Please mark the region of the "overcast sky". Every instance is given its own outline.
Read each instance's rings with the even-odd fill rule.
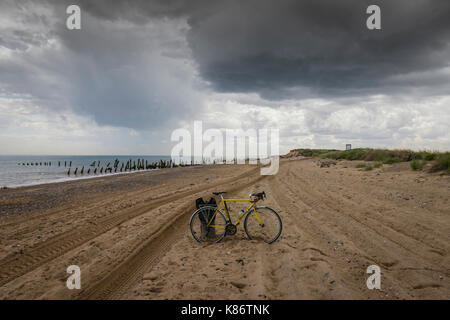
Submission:
[[[244,1],[226,0],[56,1],[34,1],[0,0],[0,154],[169,154],[173,145],[170,141],[171,132],[179,127],[191,128],[194,120],[203,120],[205,128],[249,129],[276,128],[280,130],[280,153],[296,147],[343,148],[349,142],[355,147],[375,147],[450,150],[450,0],[306,0],[250,0]],[[72,3],[81,7],[81,30],[68,30],[66,9]],[[368,30],[366,9],[372,3],[381,7],[381,30]]]

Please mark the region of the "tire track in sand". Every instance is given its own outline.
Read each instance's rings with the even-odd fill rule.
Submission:
[[[100,281],[80,292],[77,299],[91,299],[95,300],[118,299],[138,280],[149,267],[156,262],[169,250],[171,246],[182,238],[190,217],[195,207],[191,206],[182,212],[183,213],[151,235],[123,262]],[[259,176],[254,179],[228,189],[228,192],[237,192],[246,188],[263,179],[268,176]],[[247,177],[252,176],[247,173]]]
[[[21,254],[8,256],[0,261],[0,287],[11,281],[37,268],[41,265],[56,258],[110,230],[115,227],[127,221],[175,200],[192,195],[196,193],[228,183],[233,182],[250,177],[259,170],[259,166],[255,168],[247,171],[240,175],[225,180],[218,183],[213,183],[197,188],[174,194],[158,200],[152,200],[138,208],[133,207],[120,211],[112,216],[106,217],[90,224],[88,227],[79,227],[51,238],[40,244],[29,248]]]

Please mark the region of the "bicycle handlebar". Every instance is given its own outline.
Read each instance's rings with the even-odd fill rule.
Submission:
[[[255,197],[257,201],[258,200],[264,200],[266,197],[265,191],[262,192],[248,195],[251,197],[249,198],[254,197]]]

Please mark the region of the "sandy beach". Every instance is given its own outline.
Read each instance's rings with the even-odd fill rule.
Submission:
[[[340,161],[335,165],[321,167],[316,159],[282,159],[278,175],[261,177],[259,168],[251,165],[217,165],[176,168],[12,189],[0,190],[0,299],[450,299],[450,176],[411,171],[408,163],[399,163],[368,171],[355,168],[360,161]],[[277,210],[283,221],[283,232],[279,240],[271,245],[247,239],[241,224],[236,235],[227,237],[220,243],[202,244],[195,241],[190,233],[188,223],[198,197],[211,198],[211,191],[228,191],[227,197],[246,197],[250,193],[264,190],[268,197],[262,204]],[[369,290],[366,285],[368,265],[378,265],[382,271],[381,290]],[[81,268],[81,290],[68,290],[66,267],[74,264]],[[232,205],[231,209],[236,215],[241,207]]]

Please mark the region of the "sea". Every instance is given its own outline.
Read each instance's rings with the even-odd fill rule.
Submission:
[[[121,172],[103,173],[93,174],[94,167],[90,167],[95,162],[99,172],[101,167],[106,168],[109,162],[112,167],[117,159],[120,163],[119,170],[122,162],[125,163],[129,160],[137,162],[139,158],[150,163],[162,161],[169,161],[172,157],[161,155],[137,156],[112,155],[108,156],[48,156],[0,155],[0,188],[5,187],[12,188],[73,180],[80,179],[86,179],[101,176],[119,174],[129,174],[129,171],[120,173]],[[78,168],[78,175],[73,175],[75,168]],[[84,165],[84,174],[81,176],[80,171]],[[90,174],[86,174],[89,168],[91,168]],[[71,161],[70,172],[69,176],[68,172]]]

